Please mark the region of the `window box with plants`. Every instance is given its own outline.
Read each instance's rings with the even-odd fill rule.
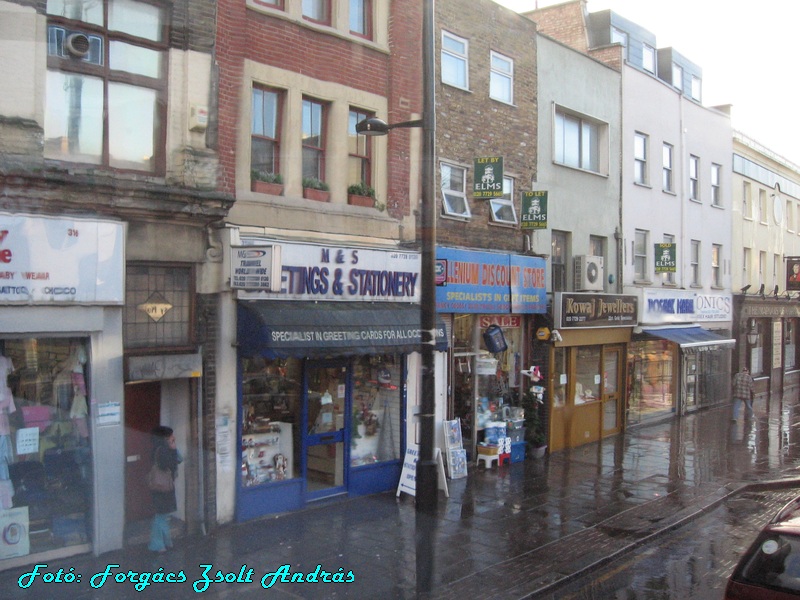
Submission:
[[[259,193],[274,195],[283,195],[283,188],[284,190],[282,175],[278,173],[273,173],[265,171],[255,170],[251,170],[251,191]]]
[[[375,189],[364,182],[348,186],[348,204],[353,205],[367,207],[375,207],[376,205]]]
[[[304,199],[305,198],[323,202],[328,202],[330,199],[329,185],[315,177],[304,177],[302,181]]]

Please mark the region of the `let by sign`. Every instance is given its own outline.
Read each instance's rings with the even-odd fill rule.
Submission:
[[[503,196],[503,157],[485,157],[474,159],[474,169],[473,196],[476,198],[498,198]]]

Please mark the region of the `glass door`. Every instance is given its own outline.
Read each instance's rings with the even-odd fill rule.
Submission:
[[[684,384],[685,394],[685,410],[693,410],[697,408],[697,363],[695,354],[684,353],[684,374],[685,380]]]
[[[602,430],[603,436],[618,433],[621,429],[621,397],[623,360],[621,347],[605,347],[603,354],[603,393]]]
[[[306,372],[307,417],[303,443],[306,489],[306,499],[312,500],[346,492],[345,429],[349,426],[346,417],[349,413],[350,397],[349,369],[346,364],[340,363],[309,361]]]

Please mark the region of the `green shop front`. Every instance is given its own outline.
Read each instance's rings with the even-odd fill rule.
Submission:
[[[420,348],[419,253],[276,242],[280,280],[276,290],[239,290],[237,306],[238,406],[237,432],[241,451],[235,517],[240,521],[272,513],[294,511],[321,500],[377,493],[397,488],[406,446],[409,396],[416,397],[415,386],[408,386],[409,356]],[[446,351],[444,325],[437,332],[437,350]],[[244,240],[244,244],[264,244],[264,240]]]

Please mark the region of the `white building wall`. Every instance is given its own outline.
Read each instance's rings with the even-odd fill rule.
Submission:
[[[731,225],[732,195],[731,173],[732,133],[729,117],[720,111],[704,107],[684,97],[676,90],[651,75],[626,66],[623,71],[623,153],[622,176],[624,251],[624,288],[626,293],[639,293],[644,286],[653,289],[665,287],[692,290],[702,293],[731,292]],[[665,233],[676,237],[678,267],[674,284],[667,283],[662,276],[654,273],[654,244],[663,242]],[[647,135],[647,181],[643,184],[634,183],[634,140],[637,133]],[[636,279],[634,267],[634,244],[636,229],[649,232],[647,251],[647,275],[645,279]],[[664,191],[662,183],[662,151],[665,143],[673,146],[673,191]],[[700,201],[689,200],[689,155],[697,156],[700,160],[699,174]],[[699,285],[691,285],[690,248],[691,240],[699,240],[701,244]],[[712,163],[720,165],[721,207],[711,206],[711,189],[710,176]],[[711,286],[711,257],[713,244],[721,245],[721,286]]]
[[[533,182],[533,190],[548,191],[548,229],[533,233],[533,251],[549,255],[551,251],[551,230],[571,231],[571,247],[568,254],[575,255],[590,254],[589,240],[592,235],[606,238],[605,275],[605,292],[618,291],[608,281],[608,274],[619,276],[616,255],[615,231],[620,225],[619,204],[620,200],[619,161],[621,111],[620,102],[620,74],[609,67],[581,53],[571,49],[545,36],[539,35],[537,41],[538,96],[539,100],[538,135],[538,181]],[[556,106],[604,124],[604,133],[601,137],[600,172],[595,173],[557,164],[554,159],[554,120]],[[571,263],[568,263],[568,286],[571,291]],[[548,289],[552,286],[548,271]]]

